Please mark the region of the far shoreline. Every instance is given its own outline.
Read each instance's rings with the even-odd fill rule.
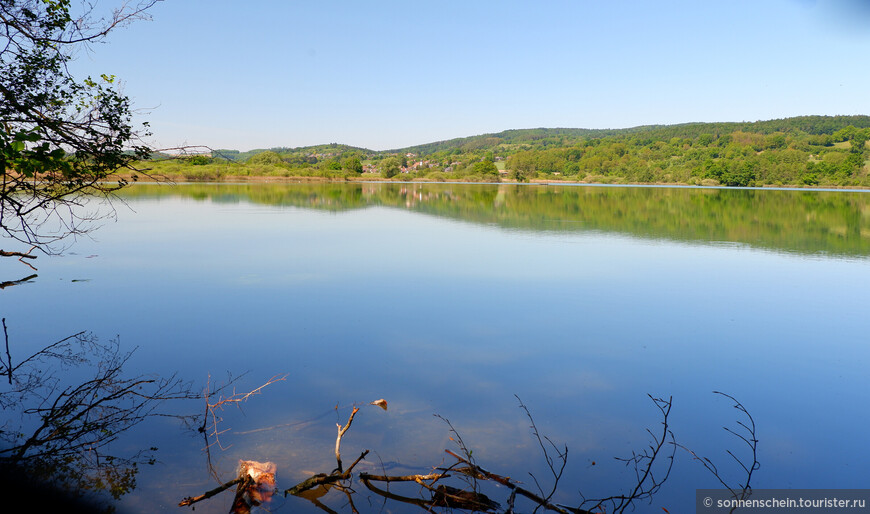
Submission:
[[[537,178],[524,181],[503,178],[497,181],[473,181],[458,179],[430,179],[423,177],[402,180],[397,177],[387,178],[376,176],[350,176],[338,178],[318,176],[227,175],[215,179],[194,178],[182,175],[156,175],[123,173],[110,175],[120,180],[126,181],[128,185],[141,183],[166,184],[178,185],[183,184],[271,184],[316,183],[376,183],[423,184],[515,185],[559,186],[563,185],[627,187],[676,187],[743,190],[760,189],[802,190],[817,191],[870,191],[867,187],[859,186],[782,184],[768,184],[753,186],[726,186],[718,184],[692,184],[681,182],[633,182],[616,180],[604,182],[580,180],[550,179]]]

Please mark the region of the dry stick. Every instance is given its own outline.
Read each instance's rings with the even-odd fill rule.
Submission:
[[[471,470],[482,475],[488,479],[492,480],[509,488],[514,492],[518,493],[528,498],[549,510],[552,510],[564,514],[572,513],[579,514],[594,514],[591,512],[583,509],[559,506],[551,503],[545,499],[523,488],[518,486],[508,478],[492,473],[469,461],[449,450],[444,451],[458,460],[468,465]]]
[[[444,475],[437,474],[433,475],[412,475],[404,477],[380,477],[361,473],[360,478],[364,485],[370,490],[388,499],[416,505],[425,509],[430,512],[433,506],[450,507],[449,501],[456,502],[453,506],[463,509],[470,509],[476,512],[489,510],[491,501],[484,495],[477,493],[472,493],[472,500],[460,494],[468,492],[441,485],[436,490],[422,481],[433,478],[437,479]],[[386,478],[391,480],[402,479],[415,482],[433,493],[433,498],[426,500],[401,496],[378,488],[371,483],[370,479],[376,480],[380,478]]]
[[[238,477],[216,488],[196,497],[187,497],[179,503],[180,507],[188,506],[203,500],[210,498],[239,483],[247,477]]]
[[[428,510],[432,507],[431,500],[425,500],[418,498],[413,498],[397,495],[388,491],[380,489],[375,486],[368,480],[361,475],[360,477],[364,485],[370,490],[384,497],[385,498],[400,502],[412,504]]]
[[[284,495],[296,495],[320,485],[327,485],[342,480],[350,478],[352,470],[370,451],[366,449],[351,465],[347,470],[343,472],[333,473],[329,475],[322,474],[318,474],[311,477],[289,489],[284,491]]]
[[[11,355],[9,349],[9,343],[8,332],[5,318],[2,318],[2,323],[4,332],[7,360],[8,380],[11,386],[13,382],[12,375],[13,368],[12,366]]]
[[[451,475],[444,473],[424,475],[412,475],[396,476],[374,475],[363,473],[359,473],[359,479],[364,480],[390,482],[411,481],[418,482],[422,480],[429,480],[436,481],[445,478],[449,478]]]
[[[255,480],[246,472],[244,477],[240,477],[240,482],[238,485],[231,509],[231,514],[240,513],[251,513],[250,506],[245,498],[245,493],[256,484]]]
[[[340,455],[340,449],[341,439],[344,434],[350,427],[355,415],[359,410],[359,408],[355,406],[345,426],[343,427],[339,424],[337,424],[338,432],[335,448],[335,454],[337,461],[337,468],[338,472],[342,472],[342,463]]]
[[[359,514],[359,512],[356,508],[353,501],[353,497],[354,491],[346,488],[342,488],[340,492],[344,493],[347,498],[347,504],[351,510],[352,514]],[[337,514],[330,509],[329,511]],[[325,505],[324,508],[329,509]]]

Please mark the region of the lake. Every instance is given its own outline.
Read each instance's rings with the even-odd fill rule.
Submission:
[[[287,376],[243,402],[220,411],[220,446],[210,448],[211,463],[222,482],[233,478],[239,459],[275,462],[280,490],[335,467],[336,423],[345,424],[354,404],[361,407],[341,444],[345,466],[367,448],[372,451],[355,471],[396,475],[424,473],[456,461],[443,450],[457,451],[457,432],[480,466],[537,490],[532,473],[548,493],[553,480],[518,397],[531,413],[540,435],[568,448],[568,462],[553,501],[569,505],[623,493],[635,483],[635,469],[618,460],[643,451],[662,430],[662,414],[648,395],[673,400],[668,422],[677,443],[714,462],[725,482],[736,485],[747,476],[727,451],[751,465],[752,452],[724,426],[742,435],[748,420],[721,391],[741,402],[756,423],[758,469],[752,475],[753,488],[864,488],[870,475],[870,451],[866,443],[870,401],[868,289],[870,285],[870,192],[598,186],[350,183],[346,184],[236,184],[138,185],[127,189],[115,206],[118,218],[72,244],[63,256],[38,258],[38,278],[0,292],[13,351],[22,355],[84,329],[135,352],[126,366],[130,373],[179,374],[198,392],[208,384],[225,384],[232,373],[236,392],[249,392],[275,376]],[[123,434],[115,444],[117,453],[155,446],[157,463],[140,469],[136,488],[121,498],[120,512],[178,511],[177,502],[218,486],[208,469],[202,434],[182,428],[175,418],[156,417]],[[679,447],[670,476],[651,500],[636,504],[639,512],[690,511],[698,488],[720,488],[719,480]],[[363,512],[416,512],[419,508],[375,495],[355,480],[352,494],[334,490],[314,500],[276,495],[269,509],[289,512]],[[232,491],[196,504],[196,512],[227,512]],[[30,273],[20,263],[1,262],[5,281]],[[169,405],[173,412],[203,413],[202,399]],[[508,489],[487,486],[486,493],[506,509]],[[534,505],[517,498],[517,511],[532,512]],[[383,398],[389,403],[386,411],[366,403]]]

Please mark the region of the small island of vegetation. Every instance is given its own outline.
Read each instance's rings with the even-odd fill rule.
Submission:
[[[642,126],[623,129],[591,129],[547,128],[512,130],[379,152],[335,143],[308,147],[262,149],[245,152],[223,149],[184,155],[154,154],[149,162],[140,163],[152,175],[190,181],[212,181],[267,177],[298,178],[302,179],[497,182],[557,181],[612,184],[670,184],[749,187],[778,186],[870,187],[870,116],[806,116],[766,121]]]

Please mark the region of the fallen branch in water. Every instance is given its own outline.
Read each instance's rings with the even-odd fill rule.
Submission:
[[[324,474],[317,474],[307,479],[291,488],[284,491],[284,496],[291,495],[297,496],[301,493],[321,485],[328,485],[343,480],[351,478],[353,468],[370,452],[366,449],[353,463],[346,471],[340,472],[334,472],[328,475]]]
[[[508,478],[488,471],[449,450],[445,450],[445,452],[468,466],[464,468],[456,468],[456,470],[468,474],[472,473],[493,481],[511,489],[513,494],[519,494],[531,500],[541,506],[547,509],[564,514],[592,514],[592,512],[578,508],[565,507],[553,504],[546,499],[516,484]]]
[[[636,481],[621,494],[599,499],[588,499],[581,494],[581,502],[572,506],[553,502],[566,466],[568,450],[540,433],[528,408],[517,398],[530,423],[532,434],[540,449],[554,481],[552,485],[545,487],[532,475],[537,492],[527,489],[520,481],[485,469],[472,458],[472,451],[449,421],[438,415],[450,428],[450,438],[459,449],[444,451],[456,461],[447,467],[433,467],[430,473],[394,475],[359,472],[356,477],[370,492],[380,496],[385,500],[406,503],[430,511],[446,508],[474,512],[497,512],[514,513],[518,496],[533,505],[534,511],[545,510],[563,514],[592,514],[625,512],[633,508],[638,500],[650,501],[668,478],[674,462],[674,453],[677,447],[669,423],[672,399],[649,397],[661,414],[661,431],[646,430],[651,439],[646,448],[632,453],[629,458],[616,458],[635,471]],[[341,444],[360,409],[355,404],[345,424],[336,423],[335,455],[337,466],[332,472],[315,474],[284,491],[284,497],[291,495],[306,499],[325,512],[335,512],[320,500],[333,490],[347,495],[348,507],[354,512],[353,499],[357,492],[353,488],[353,470],[370,452],[366,449],[346,470],[342,465]],[[752,464],[745,464],[731,452],[727,452],[743,467],[747,483],[731,490],[736,493],[748,493],[752,472],[757,469],[755,425],[745,408],[731,396],[719,393],[733,401],[737,409],[749,418],[747,422],[737,421],[746,433],[726,428],[728,432],[742,439],[752,451]],[[256,490],[256,486],[242,481],[241,477],[197,498],[187,498],[180,505],[191,505],[240,483],[236,499],[245,492]],[[479,490],[485,483],[488,495],[502,487],[507,488],[507,499],[504,507]],[[701,458],[697,457],[721,480],[717,470],[708,459]],[[447,479],[465,483],[461,488],[454,487]],[[370,402],[386,410],[386,401]],[[394,490],[390,490],[390,483],[407,485],[397,485]],[[379,483],[387,483],[383,490],[378,487]]]
[[[232,480],[196,497],[186,497],[179,503],[179,507],[189,506],[200,501],[210,498],[218,494],[243,481],[246,477],[238,477]]]
[[[434,507],[443,507],[465,509],[477,512],[490,512],[499,508],[499,504],[480,492],[463,490],[444,485],[433,487],[435,481],[449,477],[446,473],[423,475],[389,476],[382,476],[360,473],[359,478],[369,490],[387,499],[415,505],[428,510]],[[427,499],[416,498],[399,495],[375,486],[371,481],[396,482],[415,482],[424,488],[432,492],[431,498]],[[432,484],[425,484],[425,480],[433,480]]]
[[[366,473],[360,473],[358,477],[362,480],[389,482],[408,482],[412,481],[418,483],[422,481],[436,481],[444,478],[448,478],[452,475],[445,473],[439,473],[424,475],[412,475],[396,476],[374,475]]]

